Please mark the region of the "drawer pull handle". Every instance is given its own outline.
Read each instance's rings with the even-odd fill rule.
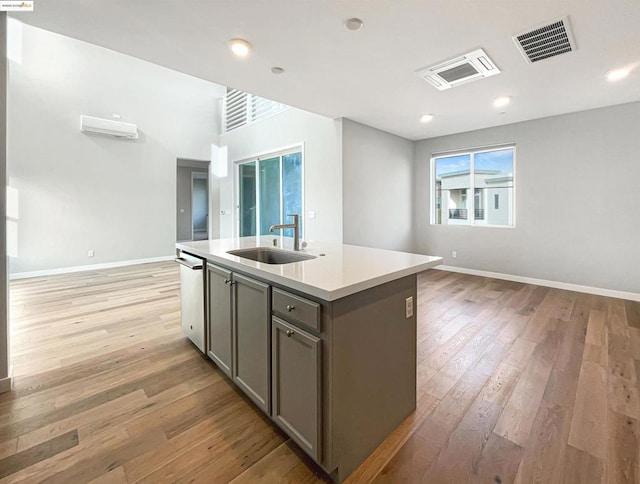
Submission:
[[[287,337],[291,337],[294,333],[294,331],[288,330],[286,332]]]
[[[287,305],[286,308],[288,312],[290,312],[294,310],[295,308],[295,306],[291,305]]]

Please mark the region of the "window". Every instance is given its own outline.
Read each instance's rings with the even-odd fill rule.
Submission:
[[[514,184],[515,146],[504,146],[500,148],[471,150],[449,154],[434,155],[431,160],[433,186],[432,187],[433,224],[456,225],[514,226]],[[493,198],[493,204],[489,203]]]
[[[227,92],[223,101],[223,131],[227,132],[242,126],[256,122],[283,111],[289,108],[289,106],[267,99],[263,98],[241,91],[235,89],[227,88]]]
[[[302,221],[303,217],[302,176],[302,153],[299,148],[295,151],[284,152],[243,162],[238,165],[238,186],[239,236],[267,235],[271,225],[292,222],[286,214],[300,214],[301,238],[303,232]],[[293,237],[293,229],[284,229],[283,235]]]

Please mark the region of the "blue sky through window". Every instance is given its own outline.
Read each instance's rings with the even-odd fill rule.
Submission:
[[[475,153],[474,164],[476,170],[495,170],[504,173],[513,173],[513,148],[486,152]],[[436,158],[435,163],[436,177],[440,177],[443,174],[462,171],[470,169],[470,154]]]
[[[495,151],[475,153],[474,164],[476,170],[496,170],[502,173],[513,173],[513,149],[504,149]]]
[[[436,158],[435,163],[436,167],[436,177],[439,177],[443,174],[462,171],[470,169],[470,155],[460,155],[440,158]]]

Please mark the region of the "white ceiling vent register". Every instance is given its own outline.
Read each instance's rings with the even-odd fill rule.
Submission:
[[[138,139],[139,136],[136,124],[129,123],[83,115],[80,116],[80,128],[82,132],[89,133],[94,133],[130,139]]]
[[[416,73],[435,87],[440,90],[445,90],[469,82],[491,76],[501,73],[495,64],[481,48],[462,56],[446,61],[430,67],[418,70]]]
[[[536,62],[548,58],[576,50],[577,49],[567,16],[557,21],[534,29],[513,37],[516,46],[528,63]]]

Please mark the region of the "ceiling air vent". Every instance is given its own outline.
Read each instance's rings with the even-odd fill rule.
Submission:
[[[559,20],[513,37],[516,46],[528,63],[536,62],[548,58],[576,50],[576,46],[567,16]]]
[[[415,71],[418,75],[430,83],[439,90],[445,90],[472,81],[498,74],[501,72],[481,48],[472,52],[456,58],[438,64],[433,66]]]

